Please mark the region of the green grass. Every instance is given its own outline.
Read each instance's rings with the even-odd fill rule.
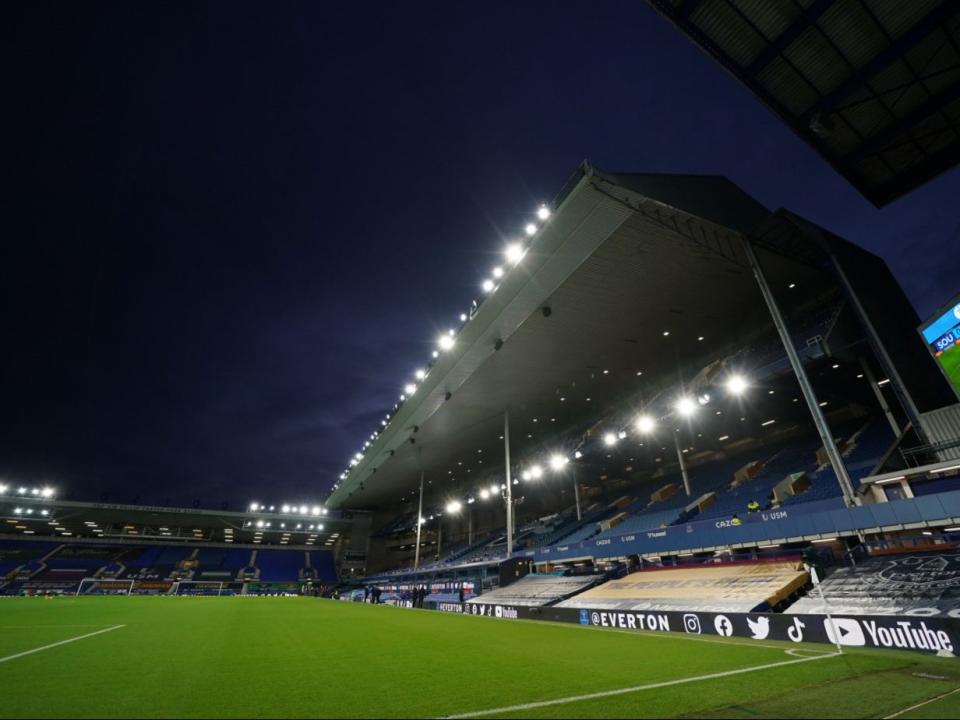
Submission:
[[[954,345],[946,351],[938,358],[945,371],[958,393],[960,393],[960,346]]]
[[[0,658],[119,624],[125,627],[0,663],[0,717],[434,717],[566,698],[795,660],[786,650],[827,653],[831,647],[609,631],[572,625],[503,620],[300,598],[85,597],[48,600],[29,598],[0,600]],[[569,703],[526,708],[489,717],[883,717],[958,687],[960,661],[900,652],[858,651],[835,657]],[[956,717],[960,703],[957,693],[901,717]]]

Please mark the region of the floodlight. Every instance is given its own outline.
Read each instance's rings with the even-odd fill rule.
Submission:
[[[317,530],[323,530],[324,526],[323,524],[318,524],[317,526]]]
[[[710,395],[707,393],[703,393],[698,396],[697,401],[701,406],[707,405],[710,401]]]
[[[531,480],[532,476],[531,472],[528,468],[527,470],[524,470],[521,474],[521,479],[525,481],[527,481]]]
[[[5,494],[8,488],[5,484],[0,484],[0,494]]]
[[[259,508],[259,504],[255,502],[250,504],[249,509],[252,512],[256,512]]]
[[[492,292],[495,286],[493,281],[490,279],[485,279],[482,284],[482,288],[484,292],[488,293]]]
[[[441,350],[445,351],[449,350],[453,347],[455,342],[453,338],[450,334],[446,334],[441,336],[438,340],[438,344]]]
[[[313,516],[317,516],[321,514],[321,509],[319,506],[315,506],[311,509],[311,513]]]
[[[36,496],[40,494],[40,490],[37,488],[31,488],[30,493],[30,494]]]
[[[281,506],[281,512],[286,514],[290,512],[290,506],[286,504]]]
[[[575,450],[574,457],[576,459],[580,459],[584,456],[582,454],[578,449],[576,452]]]
[[[627,436],[626,430],[622,430],[618,432],[617,436],[619,440],[624,440]]]
[[[740,375],[733,375],[727,380],[726,387],[731,394],[738,395],[742,394],[747,389],[748,384],[745,378]]]
[[[23,495],[27,494],[27,488],[20,486],[17,490],[17,494],[19,495]]]
[[[264,526],[264,522],[262,520],[258,520],[256,523],[256,527],[258,528],[262,528]]]
[[[604,435],[603,439],[605,446],[611,447],[616,444],[618,439],[616,434],[609,432]]]
[[[537,226],[533,223],[528,223],[525,227],[525,231],[528,236],[534,235],[537,231]]]
[[[636,425],[637,430],[642,434],[650,434],[654,429],[656,424],[654,419],[648,415],[642,415],[637,418]]]
[[[530,469],[530,473],[532,478],[536,480],[541,478],[543,474],[543,468],[539,465],[533,465]]]
[[[415,393],[416,389],[416,385],[412,383],[407,383],[404,388],[405,395],[411,395]]]
[[[491,495],[495,495],[500,492],[501,488],[502,487],[498,484],[494,484],[490,486],[490,491]]]
[[[426,372],[423,368],[416,370],[415,375],[418,381],[424,379]]]
[[[537,216],[541,221],[545,221],[550,217],[551,213],[550,209],[545,205],[541,205],[537,211]]]
[[[462,504],[458,501],[450,501],[446,506],[446,512],[449,514],[454,514],[459,512],[462,508]]]
[[[492,273],[493,277],[497,279],[503,278],[504,271],[500,266],[493,268]]]
[[[554,471],[560,471],[568,464],[569,460],[568,458],[559,454],[555,454],[550,457],[549,462],[550,468]]]
[[[302,505],[299,509],[300,514],[304,515],[308,514],[308,508],[306,505]]]
[[[504,253],[508,262],[515,264],[519,263],[525,253],[523,246],[519,243],[512,243],[506,247]]]
[[[675,405],[675,409],[680,416],[689,417],[696,411],[696,402],[690,397],[683,396],[678,399]]]
[[[487,500],[490,496],[490,492],[486,489],[485,488],[480,490],[479,495],[482,500]]]
[[[54,492],[52,488],[48,487],[43,487],[40,492],[40,495],[45,498],[49,498],[53,496]]]

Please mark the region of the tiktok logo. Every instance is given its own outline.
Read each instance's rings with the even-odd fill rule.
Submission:
[[[803,630],[805,625],[799,618],[795,618],[792,626],[788,630],[788,635],[791,641],[796,642],[801,642],[803,639]]]

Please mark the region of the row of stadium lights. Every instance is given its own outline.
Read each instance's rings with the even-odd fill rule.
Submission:
[[[526,254],[527,248],[522,241],[515,241],[508,244],[503,252],[506,262],[506,267],[502,265],[493,268],[489,277],[482,280],[481,287],[485,295],[490,295],[497,289],[511,267],[518,265]],[[388,412],[380,423],[381,427],[373,432],[360,450],[350,460],[348,466],[341,474],[338,482],[333,485],[333,490],[339,489],[340,482],[345,480],[353,467],[363,459],[365,452],[389,424],[392,415]],[[405,384],[398,403],[392,407],[395,414],[401,404],[416,392],[419,384],[428,376],[430,366],[426,369],[418,369],[414,374],[414,379]],[[436,360],[442,352],[450,351],[455,345],[457,330],[452,328],[437,338],[437,348],[432,353],[432,360]],[[550,208],[544,204],[537,209],[536,216],[539,223],[545,223],[552,214]],[[531,221],[525,225],[524,231],[527,237],[532,239],[543,226]],[[461,330],[474,314],[473,308],[470,313],[461,313],[459,317]],[[473,307],[478,306],[475,300]]]
[[[322,516],[327,514],[327,509],[319,505],[308,506],[308,505],[284,504],[280,506],[280,514],[290,514],[307,516],[310,515],[315,517]],[[276,512],[276,506],[272,505],[268,506],[256,502],[249,504],[249,511],[262,513],[271,512]]]
[[[258,530],[267,529],[271,529],[273,525],[272,521],[256,520],[258,521],[247,521],[244,523],[244,527],[254,527]],[[307,527],[308,530],[315,530],[322,531],[325,526],[321,523],[316,524],[309,524]],[[303,523],[298,523],[291,529],[300,530],[303,528]],[[284,521],[278,524],[279,529],[286,529],[287,525]]]
[[[47,499],[52,499],[55,494],[54,489],[48,486],[40,487],[29,487],[21,486],[14,488],[6,484],[0,483],[0,495],[10,495],[22,497],[29,497]]]
[[[539,480],[545,475],[545,467],[557,474],[563,472],[571,460],[567,455],[560,453],[552,453],[544,463],[533,463],[521,471],[519,480],[514,477],[513,484],[518,485],[520,480],[527,482]],[[466,497],[465,501],[451,500],[445,505],[446,514],[458,514],[465,505],[473,505],[477,498],[485,500],[498,496],[507,486],[503,483],[494,483]],[[673,410],[676,415],[685,419],[691,419],[700,407],[707,405],[711,398],[706,392],[695,398],[685,395],[680,396],[674,403]],[[641,414],[632,422],[634,432],[639,436],[650,436],[657,428],[657,420],[650,414]],[[742,375],[734,374],[728,378],[725,384],[726,389],[730,394],[738,397],[744,394],[749,387],[749,383]],[[612,448],[630,435],[628,429],[622,428],[616,431],[608,431],[602,437],[603,445],[607,448]],[[421,524],[434,519],[434,515],[419,518]],[[582,454],[578,449],[573,455],[574,460],[582,458]],[[435,516],[442,516],[441,512]]]

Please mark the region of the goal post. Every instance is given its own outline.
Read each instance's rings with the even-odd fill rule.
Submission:
[[[176,583],[170,594],[183,596],[187,595],[200,596],[229,596],[242,594],[244,582],[240,581],[223,581],[181,580]]]
[[[85,578],[80,581],[77,589],[76,596],[84,594],[91,595],[131,595],[136,580],[127,579]]]

